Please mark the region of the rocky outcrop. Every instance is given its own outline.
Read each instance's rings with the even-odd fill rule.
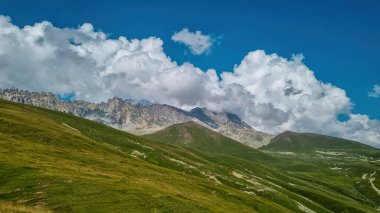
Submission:
[[[202,108],[195,108],[189,112],[190,114],[209,126],[210,127],[223,135],[238,141],[253,148],[257,148],[262,146],[268,144],[273,136],[259,131],[254,130],[251,126],[244,122],[236,115],[232,113],[224,112],[215,112]]]
[[[76,101],[67,101],[61,100],[51,93],[41,92],[31,92],[12,88],[10,89],[0,89],[0,98],[15,102],[51,109],[72,114],[92,120],[129,132],[140,135],[154,132],[174,124],[193,121],[198,123],[222,134],[252,147],[257,148],[268,143],[272,136],[262,132],[257,131],[241,120],[237,115],[226,112],[215,112],[202,108],[195,108],[190,111],[186,111],[169,105],[153,103],[138,103],[120,98],[115,97],[110,99],[106,102],[94,103],[80,100]]]

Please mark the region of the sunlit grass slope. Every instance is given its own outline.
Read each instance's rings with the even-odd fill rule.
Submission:
[[[287,210],[281,206],[260,197],[253,196],[243,192],[239,189],[222,184],[215,184],[215,181],[202,174],[208,175],[208,171],[203,169],[208,162],[200,156],[187,150],[155,142],[125,133],[97,123],[62,113],[15,104],[0,100],[0,199],[25,206],[42,207],[59,212],[120,212],[133,211],[144,212],[148,211],[174,212],[241,211],[245,212],[260,211],[282,212]],[[195,166],[188,166],[180,159],[185,159],[192,162]]]
[[[255,161],[268,161],[275,160],[274,158],[255,149],[251,148],[236,141],[220,134],[216,132],[204,127],[194,122],[190,121],[190,122],[175,124],[153,134],[145,135],[145,137],[160,141],[167,143],[202,151],[207,153],[211,153],[228,155],[240,157],[240,158]]]
[[[260,148],[262,150],[284,151],[303,152],[313,152],[317,150],[330,150],[328,151],[336,150],[360,153],[361,152],[368,154],[380,155],[380,150],[376,148],[360,143],[355,141],[347,140],[340,138],[322,135],[309,133],[297,133],[288,131],[278,135],[272,139],[271,143],[267,145]]]
[[[373,212],[376,200],[375,194],[371,193],[361,198],[353,192],[351,182],[358,179],[359,172],[347,179],[345,174],[335,173],[327,168],[315,171],[308,171],[307,162],[300,164],[300,168],[292,168],[291,164],[298,165],[294,158],[278,156],[272,153],[263,153],[224,139],[211,147],[190,147],[168,142],[164,143],[126,133],[85,119],[49,110],[11,103],[6,101],[0,101],[0,212],[185,212]],[[377,169],[377,165],[364,162],[354,167],[358,170],[364,168],[371,172]],[[211,141],[209,134],[202,129],[194,129],[202,133],[194,133],[206,139],[203,143]],[[363,182],[361,190],[372,190],[371,186]],[[334,183],[327,179],[331,174],[335,175]],[[319,168],[313,160],[309,166]]]

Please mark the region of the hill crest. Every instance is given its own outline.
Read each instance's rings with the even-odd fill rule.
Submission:
[[[314,133],[301,133],[286,131],[278,135],[273,138],[270,143],[260,148],[261,150],[276,151],[284,151],[297,152],[314,151],[319,149],[330,150],[366,150],[378,150],[378,149],[362,143],[354,141],[336,137],[323,135]]]

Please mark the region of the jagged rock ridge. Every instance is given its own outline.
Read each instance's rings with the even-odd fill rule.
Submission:
[[[162,129],[174,124],[192,121],[204,126],[247,145],[256,148],[268,144],[272,136],[262,132],[257,131],[241,120],[237,115],[226,112],[215,112],[202,108],[197,108],[187,111],[169,105],[156,103],[148,104],[142,104],[120,98],[114,97],[105,102],[95,103],[79,100],[69,102],[57,98],[53,93],[41,92],[32,92],[13,88],[9,89],[0,89],[0,98],[16,102],[55,110],[94,120],[119,129],[139,135],[151,133]]]

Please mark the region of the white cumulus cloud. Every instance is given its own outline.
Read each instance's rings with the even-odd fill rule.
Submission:
[[[380,97],[380,86],[376,84],[375,84],[372,91],[370,92],[368,92],[368,96],[371,97],[377,98]]]
[[[171,38],[174,42],[180,43],[186,45],[190,50],[192,54],[196,55],[200,55],[204,53],[209,53],[212,45],[213,45],[214,39],[209,35],[203,35],[201,31],[190,32],[187,28],[185,28],[180,31],[173,34]]]
[[[106,34],[95,31],[92,25],[87,23],[75,29],[54,27],[50,22],[43,22],[21,28],[11,23],[10,17],[0,16],[0,88],[14,87],[37,91],[49,91],[60,94],[75,92],[75,99],[83,99],[96,102],[103,101],[113,96],[136,99],[147,99],[184,108],[189,108],[199,106],[218,111],[227,111],[235,113],[256,129],[276,133],[286,130],[327,134],[360,141],[369,144],[380,146],[380,122],[365,115],[350,113],[353,104],[343,89],[318,80],[313,73],[302,61],[303,55],[297,55],[289,60],[275,54],[268,54],[261,50],[249,52],[233,70],[221,73],[219,78],[215,69],[203,70],[189,63],[178,64],[165,54],[161,38],[152,37],[143,39],[128,39],[122,36],[116,39],[108,38]],[[343,122],[336,118],[341,114],[348,115],[349,119]]]

